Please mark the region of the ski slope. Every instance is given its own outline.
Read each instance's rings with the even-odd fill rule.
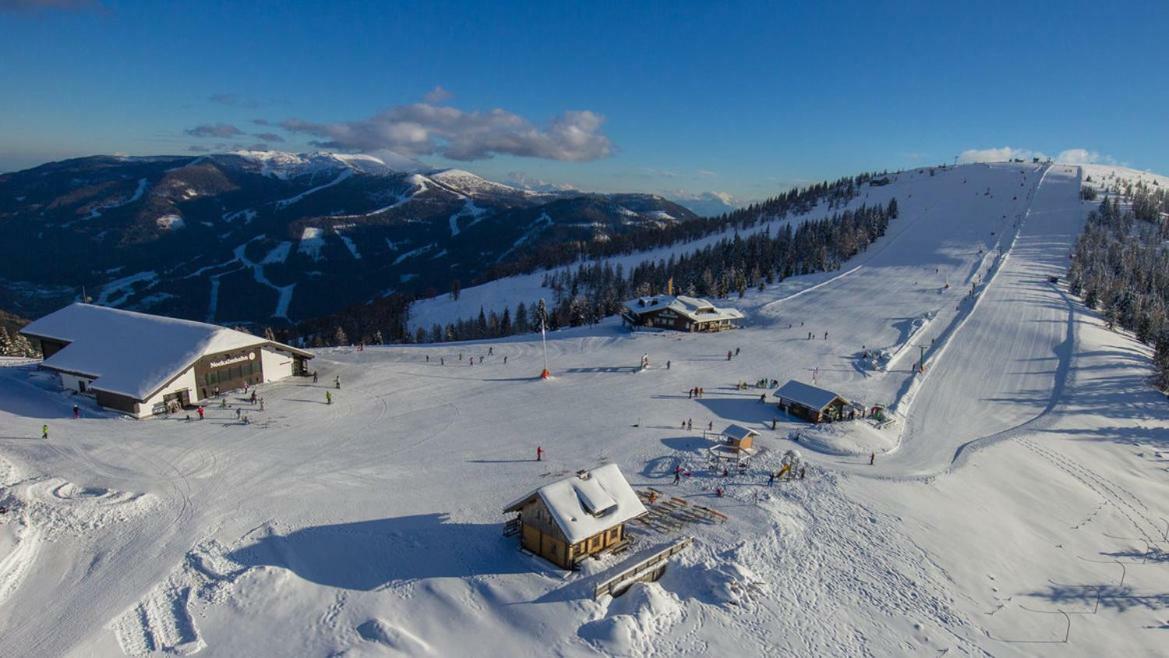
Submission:
[[[1068,252],[1090,205],[1079,201],[1080,168],[997,164],[908,172],[869,194],[896,196],[902,212],[885,237],[836,272],[795,278],[731,302],[748,314],[745,328],[724,334],[628,333],[615,322],[549,334],[550,382],[537,379],[544,360],[538,335],[493,342],[320,350],[312,364],[322,377],[261,386],[264,411],[229,395],[230,408],[210,407],[205,422],[168,418],[130,422],[85,406],[82,420],[69,419],[72,402],[27,362],[5,361],[0,368],[0,503],[12,510],[0,518],[0,655],[747,655],[1159,655],[1169,617],[1166,521],[1169,517],[1169,406],[1147,383],[1149,351],[1125,335],[1111,331],[1046,277],[1063,273]],[[593,602],[591,589],[626,563],[678,538],[641,531],[632,557],[609,556],[569,575],[521,552],[501,534],[502,506],[535,487],[603,462],[617,464],[637,489],[651,486],[725,512],[727,524],[689,526],[693,546],[674,558],[662,581]],[[771,389],[738,388],[762,378],[811,380],[855,399],[896,408],[895,423],[880,430],[856,420],[817,432],[758,400]],[[741,474],[710,470],[702,430],[732,423],[758,430],[760,453]],[[767,485],[767,475],[793,447],[809,462],[806,480]],[[856,355],[869,348],[906,350],[885,371],[860,368]],[[913,372],[920,345],[926,350],[926,373]],[[676,465],[690,474],[672,486]],[[237,405],[253,422],[235,421]],[[645,352],[653,367],[636,368]]]

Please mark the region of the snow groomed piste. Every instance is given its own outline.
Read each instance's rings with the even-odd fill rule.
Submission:
[[[744,311],[743,329],[713,334],[630,333],[615,318],[599,326],[547,333],[546,351],[540,335],[483,343],[324,349],[312,361],[321,378],[262,385],[263,411],[233,393],[198,421],[180,415],[133,422],[55,390],[51,378],[24,361],[0,367],[0,565],[0,652],[4,655],[382,655],[574,655],[937,655],[1156,655],[1163,650],[1169,581],[1163,556],[1169,547],[1169,418],[1164,397],[1147,386],[1147,349],[1111,330],[1049,277],[1061,274],[1088,207],[1079,200],[1080,167],[1005,163],[902,172],[886,186],[868,188],[853,204],[898,201],[901,212],[884,238],[836,272],[799,277],[721,303]],[[652,493],[663,524],[702,507],[726,522],[688,522],[567,572],[519,551],[514,537],[503,537],[501,508],[518,495],[602,464],[616,464],[635,490]],[[815,426],[778,412],[770,388],[741,387],[742,381],[813,381],[849,400],[892,410],[892,424],[851,421]],[[710,468],[707,432],[734,424],[757,432],[746,467]],[[595,595],[597,587],[685,537],[692,538],[655,583],[620,583],[624,596]],[[531,289],[522,278],[463,291],[463,299],[517,301]],[[799,451],[805,478],[771,480],[788,451]],[[897,355],[880,368],[864,367],[857,356],[878,349]],[[462,312],[436,301],[427,318]]]

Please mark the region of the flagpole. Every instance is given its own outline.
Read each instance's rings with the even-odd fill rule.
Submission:
[[[541,331],[544,362],[544,367],[540,377],[543,379],[549,379],[551,375],[548,365],[548,360],[546,342],[546,330],[543,316],[541,319]]]

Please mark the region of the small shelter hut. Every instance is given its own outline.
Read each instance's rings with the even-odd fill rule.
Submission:
[[[540,487],[519,498],[504,508],[504,513],[516,513],[521,546],[560,567],[572,570],[580,560],[613,548],[626,541],[625,524],[648,512],[615,463],[589,470],[583,470],[571,477]]]
[[[722,432],[721,435],[724,439],[727,446],[739,451],[751,451],[753,444],[753,440],[759,436],[759,433],[754,430],[735,424],[727,426]]]
[[[834,392],[791,379],[773,393],[779,400],[778,405],[781,410],[814,423],[844,419],[844,408],[849,405],[847,400]]]

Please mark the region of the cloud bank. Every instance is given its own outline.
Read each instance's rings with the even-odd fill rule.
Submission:
[[[1044,160],[1051,159],[1062,164],[1092,164],[1097,163],[1114,164],[1115,160],[1110,156],[1086,149],[1080,148],[1068,149],[1061,151],[1053,157],[1041,151],[1006,146],[997,148],[975,149],[969,149],[962,152],[958,158],[958,163],[1003,162],[1018,158],[1029,161],[1033,158]]]
[[[213,137],[218,138],[232,138],[243,134],[243,131],[233,125],[224,123],[218,123],[214,124],[205,124],[193,127],[184,131],[186,134],[194,137],[207,138]]]
[[[488,159],[498,154],[566,161],[588,161],[606,157],[613,153],[613,143],[600,131],[605,118],[588,110],[566,111],[542,127],[514,113],[501,109],[467,112],[451,107],[424,102],[393,107],[364,120],[322,123],[292,118],[278,124],[289,132],[305,134],[317,138],[310,143],[321,148],[366,152],[388,149],[412,157],[438,154],[449,159],[464,161]]]

